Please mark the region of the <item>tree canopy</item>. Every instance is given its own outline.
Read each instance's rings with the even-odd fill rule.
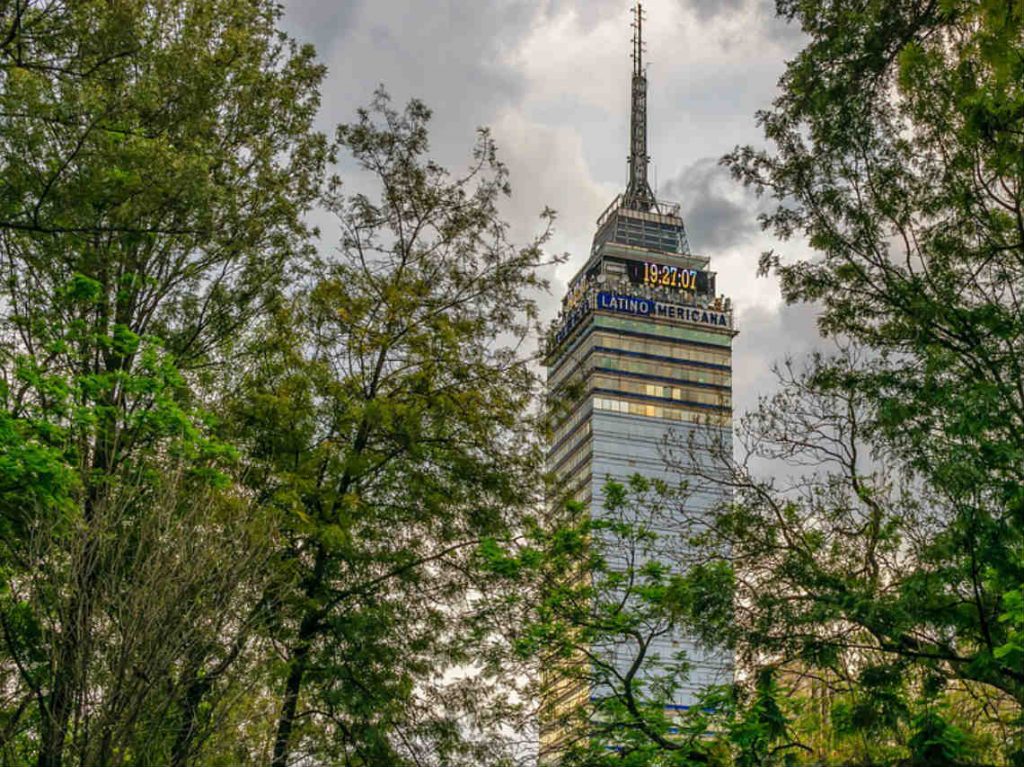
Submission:
[[[537,494],[538,443],[530,414],[537,381],[523,342],[534,326],[544,234],[520,248],[512,243],[497,206],[510,187],[492,140],[482,131],[464,176],[453,176],[428,158],[428,109],[417,101],[397,112],[383,93],[332,139],[313,130],[324,67],[279,29],[281,8],[271,1],[16,2],[0,3],[0,401],[0,758],[6,764],[288,764],[311,758],[358,764],[487,763],[507,759],[519,729],[504,694],[520,684],[497,643],[488,642],[472,568],[474,548],[483,535],[508,535]],[[346,193],[329,169],[340,152],[353,158],[380,198]],[[335,214],[341,241],[322,253],[305,217],[315,206]]]
[[[804,234],[821,257],[793,263],[767,253],[761,265],[780,274],[785,298],[819,303],[822,331],[846,340],[859,353],[821,362],[801,384],[816,395],[835,401],[823,413],[844,444],[849,490],[865,510],[864,539],[889,550],[890,564],[912,553],[889,577],[881,577],[872,547],[858,590],[875,609],[857,609],[857,623],[883,622],[869,629],[881,647],[899,657],[932,661],[953,677],[992,686],[1021,704],[1024,678],[1011,656],[1005,596],[1024,580],[1022,499],[1024,379],[1020,365],[1024,326],[1019,295],[1024,277],[1024,12],[1013,2],[779,3],[778,9],[810,34],[810,43],[788,67],[775,107],[758,116],[775,151],[738,150],[725,159],[738,177],[782,201],[763,221],[781,235]],[[784,423],[787,403],[777,402],[761,421],[767,430],[819,435],[811,412],[803,423]],[[860,440],[888,470],[873,482],[859,482],[871,467],[854,451]],[[904,495],[890,506],[881,500],[894,491]],[[901,490],[895,480],[902,472],[910,483]]]

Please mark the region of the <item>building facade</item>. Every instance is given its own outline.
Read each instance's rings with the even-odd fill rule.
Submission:
[[[725,500],[725,491],[676,469],[667,470],[662,452],[666,437],[686,441],[691,434],[705,445],[710,431],[720,446],[729,449],[731,430],[731,346],[735,331],[730,300],[721,295],[709,259],[691,252],[678,205],[656,200],[648,184],[646,144],[646,79],[642,64],[642,12],[638,3],[635,25],[630,167],[627,188],[600,216],[589,257],[572,279],[546,350],[548,394],[562,399],[562,409],[550,442],[549,465],[564,491],[584,504],[593,517],[604,513],[603,487],[608,479],[623,481],[636,473],[676,484],[685,479],[692,484],[686,507],[690,516]],[[671,704],[682,709],[694,703],[700,688],[731,681],[731,660],[700,647],[684,636],[663,636],[649,650],[666,658],[684,649],[693,667],[688,681]],[[575,705],[601,691],[564,690],[567,701]],[[711,453],[699,459],[714,462]]]

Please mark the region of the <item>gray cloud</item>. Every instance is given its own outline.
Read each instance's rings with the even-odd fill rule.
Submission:
[[[285,26],[300,39],[315,41],[328,70],[320,119],[321,128],[330,131],[336,123],[350,121],[358,107],[365,105],[378,85],[383,84],[398,106],[415,97],[424,101],[436,114],[431,132],[433,152],[441,161],[451,165],[463,162],[477,127],[489,123],[497,109],[522,97],[523,76],[504,64],[503,52],[529,31],[537,6],[528,0],[485,0],[426,3],[415,0],[376,0],[372,2],[351,1],[338,4],[313,0],[285,0]]]
[[[692,13],[700,23],[709,23],[721,18],[744,16],[744,26],[757,27],[765,37],[786,47],[798,46],[804,39],[803,33],[798,24],[788,22],[776,14],[776,0],[679,0],[680,6]]]
[[[335,43],[344,36],[352,22],[356,11],[361,4],[361,0],[346,0],[342,2],[326,2],[322,0],[288,0],[285,5],[284,26],[289,33],[299,40],[313,43],[321,57],[327,56]]]
[[[579,9],[578,16],[581,29],[589,30],[610,16],[621,15],[623,19],[630,18],[626,15],[629,4],[619,0],[589,0],[582,6],[578,0],[548,0],[547,7],[547,15],[553,16]]]
[[[739,332],[733,344],[733,385],[735,410],[738,414],[756,406],[758,397],[777,388],[772,366],[788,357],[798,360],[813,351],[831,348],[831,342],[822,339],[817,328],[818,309],[811,304],[781,305],[776,311],[755,307],[740,312],[735,322]]]
[[[776,0],[679,0],[681,7],[689,10],[701,21],[711,21],[718,17],[735,15],[742,13],[747,17],[747,23],[762,26],[769,32],[769,36],[778,38],[791,36],[795,39],[801,33],[798,25],[789,23],[776,14]]]
[[[748,4],[746,0],[684,0],[683,6],[692,9],[700,19],[707,20],[719,15],[734,13],[744,8]]]
[[[803,46],[807,39],[798,22],[791,22],[775,13],[775,0],[760,0],[759,14],[763,21],[766,36],[794,52]]]
[[[760,230],[757,218],[766,203],[733,179],[727,169],[719,164],[717,158],[705,157],[686,168],[676,177],[661,187],[660,196],[680,202],[691,245],[699,253],[718,251],[749,242]]]
[[[756,409],[761,398],[767,398],[779,391],[780,385],[773,368],[776,364],[781,367],[788,358],[794,361],[794,370],[802,370],[809,353],[819,350],[827,355],[835,351],[834,343],[819,336],[816,324],[818,313],[815,307],[804,304],[785,305],[774,311],[757,308],[740,313],[737,323],[740,332],[733,343],[733,401],[737,424],[743,415]],[[749,460],[748,467],[759,477],[772,477],[783,484],[808,472],[807,467],[799,467],[782,460],[771,460],[759,457],[747,459],[738,439],[733,444],[738,458]]]

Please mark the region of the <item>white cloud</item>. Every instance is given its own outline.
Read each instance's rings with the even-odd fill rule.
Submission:
[[[558,270],[556,291],[564,290],[565,283],[580,266],[588,253],[596,217],[618,191],[614,185],[597,181],[592,175],[584,158],[580,133],[570,125],[553,126],[532,121],[520,111],[509,109],[499,114],[493,124],[493,134],[498,144],[501,156],[510,169],[514,195],[505,210],[513,225],[513,233],[521,240],[536,232],[539,212],[547,205],[557,211],[556,230],[550,248],[553,252],[568,252],[573,258]]]

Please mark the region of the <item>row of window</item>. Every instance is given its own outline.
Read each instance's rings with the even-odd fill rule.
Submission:
[[[640,319],[630,319],[614,316],[599,315],[594,318],[595,325],[603,329],[620,330],[628,334],[694,343],[714,348],[726,350],[731,348],[731,331],[717,331],[705,326],[686,323],[680,324],[656,316]]]
[[[624,392],[679,401],[681,408],[684,401],[718,407],[731,407],[731,397],[727,391],[652,383],[606,374],[596,374],[593,384],[598,388],[611,388]],[[549,466],[556,466],[569,451],[591,432],[590,407],[583,405],[562,422],[553,432],[551,442],[552,452],[549,456]],[[647,415],[651,408],[659,409],[665,406],[623,402],[623,406],[634,405],[634,410],[616,410],[612,412],[629,412],[633,414]],[[652,417],[666,417],[675,420],[694,420],[672,415],[664,416],[656,414]],[[598,409],[611,409],[607,407]]]
[[[615,241],[620,243],[658,250],[662,250],[674,253],[683,252],[680,246],[682,231],[682,227],[626,218],[620,216],[617,221],[616,231],[614,237]]]
[[[674,359],[726,366],[730,364],[731,354],[729,348],[715,349],[691,346],[674,340],[664,340],[631,338],[611,333],[600,332],[596,334],[595,344],[608,349],[647,354]]]
[[[585,459],[579,462],[570,473],[560,474],[560,479],[562,479],[565,487],[575,495],[579,493],[582,489],[589,486],[591,475],[591,465],[589,452]]]
[[[699,412],[678,407],[635,402],[600,396],[594,398],[594,410],[664,419],[689,423],[711,424],[718,426],[727,426],[731,424],[731,417],[727,414],[707,412]]]
[[[575,446],[588,439],[591,432],[591,423],[589,420],[584,423],[576,430],[565,435],[563,439],[557,441],[552,440],[549,444],[548,464],[552,466],[557,465],[565,455],[568,452]]]
[[[589,333],[574,341],[572,346],[563,351],[553,366],[548,367],[548,385],[552,386],[572,375],[580,370],[582,365],[586,362],[588,355],[593,347],[593,334]]]
[[[626,319],[617,317],[598,316],[594,318],[594,335],[605,337],[609,331],[616,337],[628,336],[630,341],[665,343],[686,348],[693,352],[702,349],[711,354],[686,354],[680,358],[715,364],[729,365],[731,340],[729,335],[692,326],[671,325],[659,321]],[[579,347],[586,342],[578,339],[563,349],[550,371],[553,377],[559,376],[563,365],[574,366],[573,356],[577,362],[585,357],[585,349]],[[586,332],[582,338],[591,337]]]
[[[672,386],[659,383],[653,384],[625,377],[606,374],[598,374],[595,378],[595,387],[603,389],[612,389],[625,393],[629,393],[721,407],[731,407],[731,396],[726,391],[705,389],[683,386]]]
[[[601,366],[617,365],[619,369],[656,375],[665,375],[727,386],[731,384],[731,374],[729,370],[718,370],[694,366],[686,368],[668,369],[662,366],[676,360],[681,364],[717,365],[728,369],[732,356],[728,349],[714,349],[689,345],[681,341],[631,338],[609,332],[599,332],[593,334],[582,347],[563,358],[554,370],[549,371],[548,384],[552,388],[560,385],[571,377],[577,376],[589,369],[587,356],[596,346],[599,351],[610,352],[621,351],[633,354],[665,358],[668,363],[657,360],[650,361],[617,356],[601,355],[596,363]],[[613,363],[608,360],[618,360]]]
[[[595,364],[599,367],[644,375],[675,379],[682,383],[690,381],[727,387],[731,386],[731,373],[726,371],[688,367],[683,367],[677,364],[643,360],[629,357],[624,357],[601,354],[595,357]]]
[[[545,719],[557,719],[577,710],[587,702],[589,695],[588,686],[580,680],[569,678],[557,684],[551,684],[543,693]]]

